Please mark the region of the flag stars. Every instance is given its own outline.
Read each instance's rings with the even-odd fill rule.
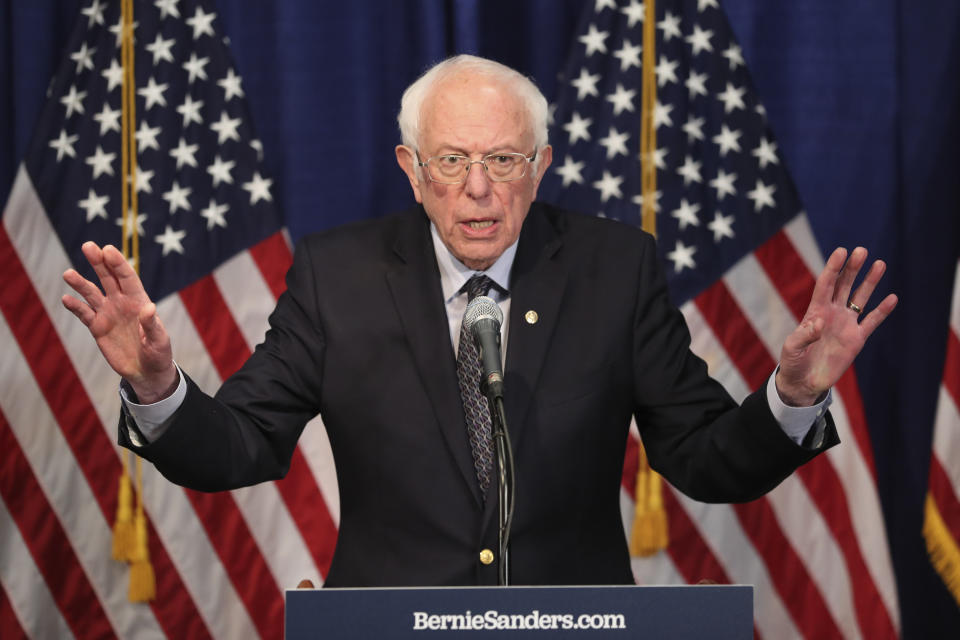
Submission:
[[[612,53],[612,55],[620,60],[620,68],[621,72],[627,71],[632,66],[641,67],[640,57],[642,49],[640,45],[632,45],[629,39],[624,38],[622,48]]]
[[[718,176],[709,182],[709,186],[713,187],[716,191],[716,196],[718,201],[722,201],[726,195],[735,196],[737,192],[734,184],[738,175],[734,173],[726,173],[722,168],[718,170]]]
[[[176,18],[180,17],[179,9],[177,7],[178,0],[156,0],[154,4],[161,14],[161,20],[169,16]]]
[[[193,84],[198,77],[202,80],[207,80],[208,77],[204,68],[210,61],[209,57],[198,58],[196,52],[191,52],[189,60],[182,65],[182,68],[187,71],[189,84]]]
[[[662,194],[662,190],[656,190],[653,194],[653,201],[652,206],[654,213],[659,213],[661,208],[660,201]],[[644,204],[644,198],[642,193],[632,196],[631,201],[642,209]]]
[[[117,87],[122,85],[123,73],[122,67],[115,58],[113,58],[108,68],[101,72],[101,75],[108,81],[108,92],[113,90]]]
[[[732,227],[734,219],[734,215],[724,216],[721,212],[717,211],[712,221],[707,224],[708,229],[714,233],[714,242],[718,243],[724,238],[734,238],[734,233]]]
[[[713,34],[711,30],[702,30],[699,25],[694,25],[694,32],[684,40],[691,45],[693,55],[695,56],[704,51],[713,52],[713,47],[710,41]]]
[[[133,21],[128,29],[124,29],[123,18],[121,14],[116,24],[108,28],[116,37],[115,43],[117,47],[121,47],[123,36],[125,31],[129,31],[132,39],[136,42],[133,36],[139,24],[137,21]]]
[[[77,91],[76,85],[71,85],[67,95],[63,96],[60,101],[66,108],[66,118],[70,118],[75,111],[80,114],[84,113],[83,101],[87,94],[87,91]]]
[[[88,29],[92,28],[94,24],[105,24],[103,12],[105,8],[105,4],[101,4],[100,0],[94,0],[90,7],[88,7],[81,9],[81,13],[89,18],[88,23]]]
[[[607,96],[606,100],[612,103],[613,107],[614,115],[620,115],[624,110],[634,112],[635,108],[633,103],[633,99],[636,95],[637,91],[632,89],[626,90],[621,83],[617,83],[615,92]]]
[[[235,73],[233,69],[231,68],[227,70],[227,75],[216,83],[225,91],[224,101],[228,102],[235,97],[244,97],[244,93],[241,84],[241,77]]]
[[[168,83],[158,84],[152,76],[148,80],[147,86],[137,90],[137,93],[143,97],[145,101],[145,110],[149,110],[158,104],[162,107],[166,106],[166,100],[163,95],[164,91],[169,87]]]
[[[225,204],[217,204],[215,199],[211,198],[209,206],[200,211],[200,215],[207,220],[207,229],[211,230],[216,226],[226,228],[227,224],[224,216],[229,210],[229,206]]]
[[[605,41],[610,32],[604,31],[599,31],[594,24],[590,24],[588,28],[588,33],[579,37],[578,40],[586,46],[585,56],[588,57],[596,52],[603,54],[607,53],[607,49]]]
[[[261,200],[272,201],[272,197],[269,191],[269,189],[272,184],[273,180],[269,178],[263,178],[257,170],[249,182],[243,183],[242,187],[249,192],[251,197],[250,202],[251,206]]]
[[[579,77],[571,81],[571,85],[577,89],[577,97],[578,101],[582,101],[587,95],[600,96],[596,85],[601,76],[598,74],[589,74],[585,68],[581,68]]]
[[[172,216],[178,209],[190,210],[190,206],[188,198],[193,189],[189,187],[181,187],[176,179],[173,183],[170,190],[163,193],[161,197],[169,203],[169,212]]]
[[[754,211],[758,213],[766,206],[771,208],[775,208],[775,202],[773,196],[776,189],[776,184],[766,185],[759,179],[757,179],[755,188],[747,193],[747,197],[754,202]]]
[[[627,155],[628,152],[626,143],[629,138],[629,133],[620,133],[614,127],[610,127],[609,132],[607,136],[599,140],[599,144],[606,148],[606,156],[607,160],[611,160],[618,155]]]
[[[720,101],[724,103],[724,111],[727,115],[737,108],[742,109],[746,107],[743,98],[746,89],[741,88],[737,88],[728,82],[724,91],[717,96]]]
[[[670,114],[673,109],[673,105],[661,103],[657,101],[654,106],[654,111],[653,115],[655,128],[659,128],[662,126],[672,126],[673,122]]]
[[[174,38],[164,40],[162,35],[158,33],[153,43],[146,45],[145,49],[153,55],[153,65],[156,66],[160,60],[164,60],[168,62],[174,62],[174,58],[171,49],[174,43]]]
[[[738,152],[742,150],[739,143],[739,137],[743,134],[738,130],[732,130],[728,128],[726,124],[721,124],[721,133],[713,137],[712,141],[720,147],[719,152],[721,157],[725,157],[730,150]]]
[[[142,237],[145,233],[144,228],[144,223],[148,217],[146,213],[138,213],[133,220],[128,219],[128,220],[124,234],[124,221],[123,217],[118,217],[115,221],[116,225],[121,228],[121,234],[129,238],[133,235],[134,228],[136,228],[137,235]]]
[[[175,252],[181,254],[185,253],[181,242],[186,235],[186,232],[181,230],[174,230],[170,225],[166,225],[164,233],[156,236],[155,237],[156,242],[162,246],[162,256],[167,256],[170,252]]]
[[[603,176],[600,180],[594,182],[592,186],[600,191],[601,202],[606,203],[612,196],[619,199],[623,196],[620,186],[623,181],[622,177],[613,175],[608,171],[604,169]]]
[[[677,240],[674,250],[667,254],[667,258],[674,263],[674,273],[680,273],[684,268],[688,268],[692,270],[696,268],[696,264],[693,258],[693,256],[696,251],[696,246],[685,246],[682,241]]]
[[[669,149],[665,147],[660,147],[646,154],[639,154],[638,156],[642,163],[653,162],[655,169],[666,169],[666,161],[665,159]]]
[[[152,170],[143,170],[137,165],[135,179],[137,192],[143,192],[148,194],[152,194],[151,180],[153,179],[155,172]]]
[[[170,151],[168,154],[176,160],[176,167],[178,171],[185,164],[193,167],[197,167],[197,163],[195,155],[199,147],[199,144],[187,144],[182,136],[179,140],[178,146]]]
[[[663,34],[663,38],[664,42],[669,42],[673,37],[682,38],[682,33],[680,29],[680,20],[679,16],[675,16],[668,11],[667,11],[663,19],[656,24],[661,30]]]
[[[569,187],[572,183],[583,184],[584,180],[582,174],[585,164],[583,161],[576,161],[570,156],[565,156],[563,166],[555,168],[556,173],[562,177],[562,183],[564,187]]]
[[[78,206],[86,211],[86,222],[90,222],[96,218],[100,218],[107,219],[106,205],[109,201],[109,196],[98,196],[92,188],[89,189],[87,198],[79,201]]]
[[[231,172],[236,163],[233,161],[222,161],[219,153],[215,158],[214,163],[207,168],[207,172],[212,176],[212,181],[213,187],[217,187],[221,182],[232,185],[234,181]]]
[[[232,140],[239,141],[240,137],[238,132],[238,128],[241,122],[241,118],[230,118],[225,111],[221,113],[219,121],[211,124],[210,128],[218,134],[218,144],[221,145],[227,140]]]
[[[78,135],[67,135],[66,131],[62,129],[57,139],[50,142],[49,146],[57,150],[57,161],[60,162],[64,155],[72,157],[76,157],[76,153],[73,145],[78,139]]]
[[[698,0],[698,12],[702,13],[707,8],[711,7],[716,8],[720,8],[716,0]]]
[[[666,56],[661,55],[658,63],[655,69],[658,87],[664,87],[668,82],[678,83],[678,78],[676,74],[676,69],[679,63],[676,61],[670,61]]]
[[[104,152],[101,146],[97,145],[94,154],[86,159],[84,162],[92,167],[92,177],[94,180],[104,173],[113,177],[114,173],[112,165],[113,160],[116,158],[116,153],[108,153]]]
[[[161,131],[161,127],[151,127],[144,119],[135,134],[138,152],[142,152],[148,149],[155,149],[159,150],[159,145],[157,138]]]
[[[764,137],[760,139],[759,146],[752,151],[752,155],[756,157],[761,168],[765,168],[769,164],[779,164],[777,156],[777,147],[776,143],[771,141]]]
[[[687,134],[688,143],[691,143],[695,140],[703,140],[705,136],[702,129],[705,122],[704,118],[698,118],[690,115],[685,123],[682,127],[683,131]]]
[[[595,0],[595,13],[600,13],[604,8],[617,9],[616,0]]]
[[[643,22],[645,9],[643,3],[636,0],[630,0],[630,4],[620,10],[627,18],[628,22],[628,28],[633,28],[638,22]]]
[[[700,209],[700,205],[696,203],[690,204],[686,199],[682,199],[679,207],[671,213],[671,216],[678,220],[679,229],[684,230],[689,226],[700,227],[700,221],[697,214]]]
[[[70,58],[77,63],[76,72],[78,74],[84,69],[92,70],[94,66],[92,57],[97,48],[88,48],[86,43],[83,42],[79,51],[70,54]]]
[[[707,75],[706,73],[698,73],[692,70],[684,84],[688,91],[688,94],[691,100],[697,95],[706,96],[708,92],[706,87]]]
[[[700,171],[702,163],[694,160],[690,155],[687,155],[682,166],[677,169],[677,173],[683,177],[684,186],[689,186],[691,182],[702,183],[702,176]]]
[[[117,110],[111,109],[107,103],[104,103],[102,110],[98,113],[93,115],[93,119],[100,124],[100,136],[104,136],[109,131],[121,132],[120,122],[121,114],[121,110]]]
[[[745,61],[742,55],[742,50],[740,46],[732,42],[729,47],[722,52],[722,56],[729,61],[729,69],[734,70],[739,66],[744,66]]]
[[[203,120],[200,114],[200,110],[205,102],[201,101],[195,101],[188,93],[184,98],[184,102],[180,106],[176,107],[176,111],[183,117],[183,128],[187,128],[192,121],[202,125]]]
[[[578,112],[574,111],[569,122],[563,125],[563,129],[569,133],[569,145],[572,146],[579,140],[589,141],[591,138],[588,128],[593,121],[591,118],[582,118]]]
[[[193,29],[193,39],[197,40],[203,35],[214,36],[214,31],[212,27],[212,23],[216,16],[214,12],[208,13],[204,13],[201,7],[197,7],[194,17],[186,19],[186,23]]]

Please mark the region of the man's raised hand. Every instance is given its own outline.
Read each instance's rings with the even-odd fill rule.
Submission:
[[[178,382],[178,374],[172,358],[170,339],[157,314],[156,305],[148,298],[141,281],[132,267],[115,247],[107,245],[102,249],[93,242],[85,242],[82,251],[96,273],[102,289],[83,277],[72,268],[63,273],[63,279],[83,300],[67,295],[62,296],[62,302],[89,330],[109,365],[132,386],[141,403],[152,403],[169,396],[175,389]]]

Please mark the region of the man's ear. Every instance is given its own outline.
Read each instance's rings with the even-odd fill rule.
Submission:
[[[421,190],[421,185],[416,164],[416,159],[415,152],[411,148],[404,145],[398,145],[395,149],[396,158],[400,167],[408,177],[416,202],[422,203]]]
[[[533,183],[533,199],[536,199],[537,191],[541,181],[552,161],[552,147],[548,144],[538,152],[537,167],[537,171]]]

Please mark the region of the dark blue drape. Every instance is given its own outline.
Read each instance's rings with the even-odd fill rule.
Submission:
[[[879,484],[899,586],[904,638],[933,638],[960,628],[960,614],[928,562],[920,533],[934,409],[942,367],[952,278],[960,248],[960,6],[952,0],[880,0],[796,2],[726,0],[725,5],[822,249],[863,244],[890,263],[881,294],[895,289],[902,304],[857,361],[876,457]],[[533,76],[550,98],[573,38],[579,12],[594,0],[417,0],[326,2],[315,0],[216,0],[224,31],[228,34],[275,185],[274,191],[294,239],[314,230],[403,208],[411,202],[409,187],[394,161],[395,117],[402,89],[430,63],[451,53],[470,52],[496,58]],[[24,153],[48,83],[81,3],[77,0],[0,0],[0,201],[5,201],[16,167]]]

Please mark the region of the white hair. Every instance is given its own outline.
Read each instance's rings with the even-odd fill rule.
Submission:
[[[511,89],[524,105],[534,137],[534,142],[537,149],[545,147],[548,141],[548,104],[546,99],[537,87],[531,80],[512,68],[495,61],[475,56],[463,54],[449,58],[433,66],[426,71],[404,91],[401,101],[401,107],[397,119],[403,144],[414,149],[418,148],[420,132],[420,117],[424,101],[439,82],[462,72],[476,73],[502,82]]]

